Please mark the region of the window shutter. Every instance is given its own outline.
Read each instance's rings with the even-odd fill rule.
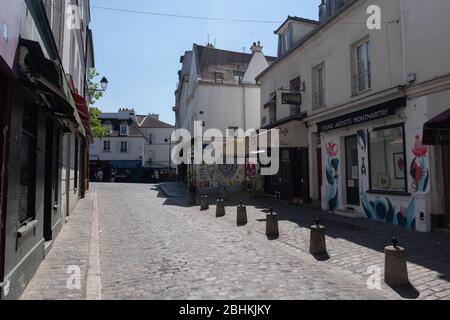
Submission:
[[[64,33],[65,9],[65,5],[64,0],[53,0],[52,24],[52,29],[60,57],[62,57],[63,49]]]

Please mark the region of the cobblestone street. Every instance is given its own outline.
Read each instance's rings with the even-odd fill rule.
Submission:
[[[248,207],[249,225],[242,227],[235,227],[237,196],[227,200],[227,215],[223,218],[215,218],[215,208],[212,204],[208,211],[200,212],[198,206],[188,208],[182,195],[163,193],[157,185],[117,184],[93,184],[87,197],[81,202],[23,295],[21,299],[81,299],[92,296],[96,289],[87,278],[92,267],[94,234],[86,235],[92,228],[91,220],[98,216],[98,238],[101,282],[98,288],[102,299],[394,299],[409,298],[432,299],[450,299],[450,260],[449,238],[433,234],[422,234],[362,219],[350,219],[265,199],[244,199]],[[382,284],[381,290],[368,290],[367,285],[367,266],[376,265],[383,269],[383,247],[387,244],[394,233],[406,247],[411,281],[414,287],[394,290]],[[320,217],[327,230],[327,245],[330,259],[319,261],[308,253],[309,227],[316,217]],[[280,216],[280,239],[269,241],[265,235],[265,211],[271,205]],[[70,265],[80,265],[82,272],[81,290],[69,290],[65,286],[68,275],[65,268]]]

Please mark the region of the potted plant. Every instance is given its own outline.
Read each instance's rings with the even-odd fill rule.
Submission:
[[[188,174],[188,184],[189,194],[189,198],[188,203],[189,201],[189,205],[195,205],[196,203],[196,195],[198,191],[196,181],[196,177],[195,172],[191,171]]]

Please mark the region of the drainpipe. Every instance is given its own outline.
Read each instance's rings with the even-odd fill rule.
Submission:
[[[401,19],[400,17],[401,23],[401,29],[402,43],[403,63],[403,84],[405,85],[407,84],[406,57],[406,38],[405,27],[404,6],[403,0],[400,0],[400,9]]]

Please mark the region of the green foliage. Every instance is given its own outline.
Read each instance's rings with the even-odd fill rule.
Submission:
[[[98,108],[92,107],[90,107],[89,110],[90,121],[92,133],[93,137],[102,138],[107,135],[107,130],[105,126],[102,125],[100,119],[99,121],[99,116],[101,112]]]
[[[95,78],[99,76],[99,75],[94,68],[90,68],[89,70],[88,79],[88,89],[89,93],[90,105],[94,105],[99,99],[103,97],[103,92],[99,90],[101,86],[98,82],[94,81]]]
[[[197,192],[197,188],[196,177],[195,168],[194,170],[190,170],[187,175],[188,181],[188,187],[190,192],[195,193]]]
[[[94,107],[90,107],[89,109],[90,123],[93,137],[102,138],[107,135],[107,129],[101,123],[98,116],[102,113],[100,109]],[[88,76],[88,83],[89,97],[90,105],[94,104],[103,96],[103,92],[98,91],[100,84],[93,80],[99,75],[94,68],[90,68]]]

